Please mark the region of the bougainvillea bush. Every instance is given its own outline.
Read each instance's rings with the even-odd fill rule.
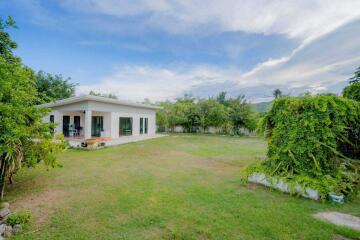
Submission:
[[[326,197],[329,192],[333,192],[349,196],[358,192],[360,177],[360,160],[358,143],[360,126],[360,103],[355,101],[341,97],[330,95],[324,95],[312,96],[308,95],[300,98],[286,97],[275,100],[270,110],[262,120],[260,124],[260,132],[264,134],[268,143],[267,159],[262,163],[251,166],[247,169],[247,175],[256,172],[262,172],[270,176],[274,176],[283,178],[290,182],[303,185],[318,190],[322,198]]]

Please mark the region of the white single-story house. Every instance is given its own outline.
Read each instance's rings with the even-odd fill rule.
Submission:
[[[54,129],[55,134],[62,133],[69,141],[70,145],[77,147],[87,139],[94,138],[102,139],[106,145],[113,145],[150,138],[156,137],[156,110],[161,108],[156,106],[144,104],[132,103],[103,97],[88,95],[73,97],[49,103],[39,105],[39,107],[46,107],[51,109],[51,113],[42,120],[45,122],[53,122],[57,124],[56,129]]]

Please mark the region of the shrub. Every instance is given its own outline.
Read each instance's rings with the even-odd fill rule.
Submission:
[[[6,219],[6,223],[12,226],[13,226],[17,224],[25,224],[29,222],[31,218],[31,212],[27,211],[22,211],[24,212],[16,212],[9,214],[8,218]]]
[[[349,98],[360,102],[360,82],[355,82],[351,84],[344,88],[343,92],[343,96],[347,98]]]
[[[288,97],[276,99],[273,104],[271,109],[262,120],[260,124],[260,132],[264,133],[268,143],[267,159],[261,165],[256,167],[252,166],[248,170],[249,173],[260,170],[271,176],[279,176],[306,186],[312,187],[318,190],[324,198],[328,192],[331,191],[347,195],[357,192],[360,180],[359,171],[359,160],[355,160],[349,157],[349,155],[360,160],[360,156],[352,156],[355,151],[348,153],[346,149],[358,148],[349,139],[349,133],[360,130],[360,104],[355,101],[341,97],[329,95],[320,95],[318,96],[307,96],[300,98]]]

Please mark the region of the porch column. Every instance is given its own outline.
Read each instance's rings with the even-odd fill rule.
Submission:
[[[92,111],[90,110],[86,110],[85,113],[84,134],[85,139],[87,139],[91,138],[91,129]]]
[[[57,125],[55,129],[55,134],[63,134],[63,112],[57,111],[53,111],[54,117],[54,121]]]

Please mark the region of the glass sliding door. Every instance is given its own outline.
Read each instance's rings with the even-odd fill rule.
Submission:
[[[144,122],[142,117],[141,119],[140,117],[140,134],[143,134],[143,122]]]
[[[119,120],[119,136],[125,136],[132,135],[132,118],[128,117],[120,117]]]
[[[65,137],[69,137],[69,133],[70,121],[70,116],[68,116],[64,115],[63,118],[63,134]]]
[[[149,133],[148,132],[148,118],[143,119],[145,120],[144,129],[145,134]]]
[[[50,115],[50,123],[54,123],[54,115]],[[54,128],[52,125],[50,128],[50,131],[53,135],[54,133]]]
[[[91,135],[95,137],[100,137],[101,135],[101,131],[103,131],[103,116],[92,116],[91,134]]]
[[[74,116],[74,125],[75,131],[76,129],[74,136],[75,134],[79,136],[80,134],[81,127],[80,124],[80,116]]]
[[[80,127],[80,116],[74,116],[74,123],[75,129],[79,129]]]

